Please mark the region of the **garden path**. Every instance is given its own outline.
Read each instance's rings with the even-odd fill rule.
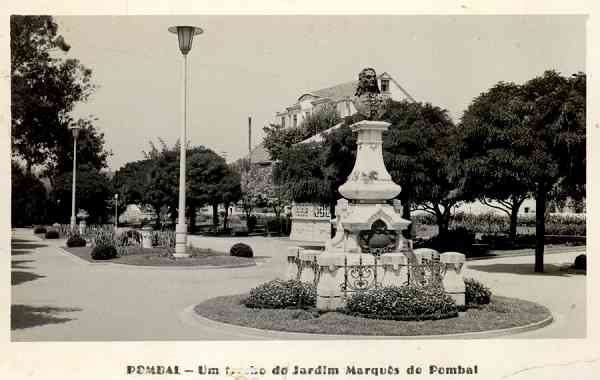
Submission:
[[[256,256],[262,257],[258,266],[232,269],[149,268],[118,265],[107,263],[90,264],[63,251],[58,247],[65,241],[41,241],[25,228],[13,231],[12,270],[12,312],[24,320],[12,329],[12,341],[131,341],[176,340],[305,339],[333,339],[323,336],[261,332],[201,322],[190,317],[190,307],[214,296],[244,293],[250,288],[280,275],[284,270],[288,246],[298,244],[283,238],[250,237],[244,238],[220,238],[192,236],[189,241],[195,246],[225,251],[236,242],[248,242],[253,248]],[[558,269],[560,265],[572,261],[578,252],[568,250],[546,256],[548,273],[541,275],[532,274],[533,256],[508,257],[468,262],[465,275],[477,278],[492,288],[496,294],[535,301],[549,307],[557,321],[542,329],[514,335],[514,338],[584,337],[586,332],[585,276],[568,274]]]

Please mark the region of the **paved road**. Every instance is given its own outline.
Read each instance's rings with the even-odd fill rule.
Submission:
[[[28,230],[17,229],[13,234],[12,267],[13,276],[12,297],[13,311],[36,317],[35,326],[12,330],[12,341],[135,341],[158,340],[229,340],[252,339],[328,339],[302,334],[266,333],[198,321],[188,313],[192,306],[217,295],[239,294],[282,273],[285,265],[287,247],[296,243],[283,238],[210,238],[194,236],[190,238],[192,245],[223,250],[240,241],[248,242],[260,259],[259,266],[233,269],[144,268],[106,263],[90,264],[60,250],[61,241],[40,241]],[[547,274],[539,275],[531,273],[533,257],[529,256],[510,257],[468,262],[465,275],[480,279],[501,295],[517,297],[541,303],[551,309],[557,321],[542,329],[511,336],[515,338],[585,337],[585,275],[570,275],[558,270],[560,264],[571,262],[578,252],[566,252],[546,255]],[[36,314],[43,309],[47,314]]]

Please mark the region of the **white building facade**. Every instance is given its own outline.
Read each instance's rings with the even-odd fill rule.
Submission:
[[[334,106],[342,118],[355,114],[357,111],[353,104],[352,99],[356,91],[358,81],[353,81],[326,88],[302,94],[295,103],[287,107],[282,111],[276,113],[276,123],[285,128],[291,127],[292,128],[299,126],[309,115],[317,110],[325,104]],[[405,100],[414,101],[411,95],[388,73],[384,72],[377,77],[379,87],[382,94],[394,100],[398,101]]]

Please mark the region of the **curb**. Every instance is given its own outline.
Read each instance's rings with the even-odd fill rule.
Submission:
[[[543,328],[555,321],[552,315],[542,320],[525,325],[501,329],[482,331],[450,334],[436,335],[398,336],[358,335],[320,334],[268,330],[242,326],[221,322],[201,316],[193,310],[198,305],[192,305],[184,309],[180,314],[181,319],[185,322],[198,326],[202,326],[211,325],[215,327],[238,333],[243,336],[264,339],[280,339],[291,338],[307,340],[313,340],[321,338],[344,340],[344,339],[363,340],[423,340],[438,339],[442,340],[457,339],[484,339],[517,334]]]
[[[188,266],[150,266],[134,265],[118,263],[108,261],[104,262],[91,262],[81,258],[67,251],[62,247],[56,247],[61,254],[69,256],[76,259],[77,262],[92,266],[113,266],[131,269],[149,270],[202,270],[225,269],[243,269],[262,266],[265,262],[257,262],[253,265],[237,266],[210,266],[206,265]]]

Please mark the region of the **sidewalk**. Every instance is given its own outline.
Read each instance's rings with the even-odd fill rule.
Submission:
[[[225,251],[236,242],[246,242],[251,245],[256,255],[266,257],[259,267],[205,270],[183,270],[176,268],[147,269],[108,264],[102,265],[88,263],[62,251],[59,247],[63,241],[40,241],[28,230],[17,229],[13,237],[12,264],[13,279],[12,294],[13,311],[30,324],[26,327],[12,330],[12,341],[117,341],[184,340],[297,339],[341,339],[307,334],[286,335],[249,331],[236,327],[224,328],[218,324],[202,323],[190,319],[189,309],[204,300],[217,296],[244,293],[252,287],[281,275],[285,267],[287,247],[298,244],[283,238],[249,237],[245,238],[224,238],[190,237],[191,244]],[[506,257],[467,262],[464,275],[479,279],[499,295],[520,298],[540,303],[550,309],[556,321],[545,328],[511,336],[511,338],[583,338],[586,332],[585,275],[574,275],[559,270],[562,264],[571,263],[578,252],[568,251],[545,256],[547,274],[533,274],[533,256]]]

